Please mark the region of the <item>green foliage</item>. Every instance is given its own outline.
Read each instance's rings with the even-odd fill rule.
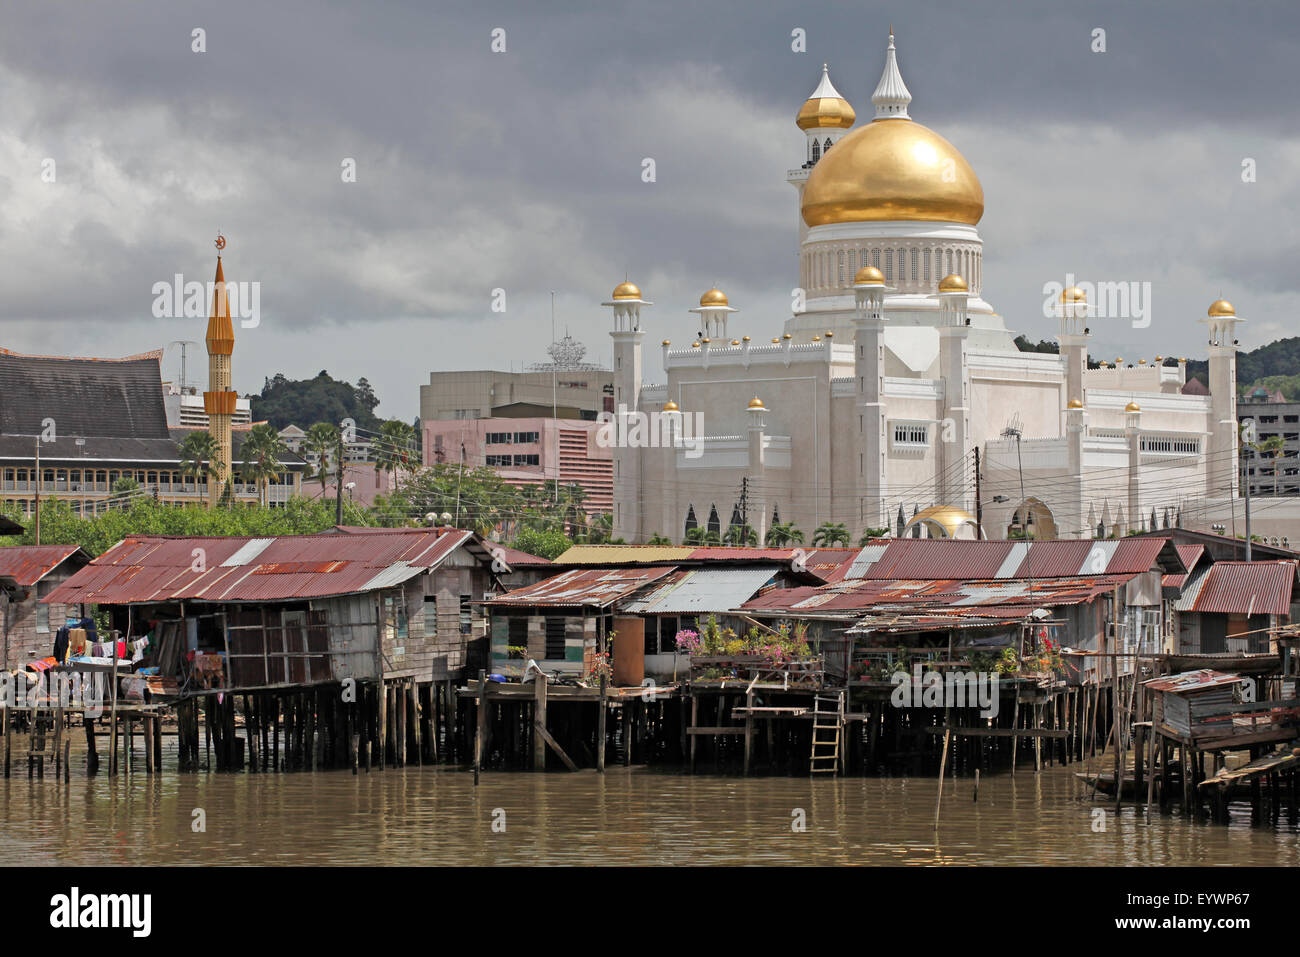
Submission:
[[[283,470],[279,462],[288,452],[288,448],[275,429],[265,422],[253,426],[245,438],[240,450],[239,472],[258,489],[260,504],[267,504],[270,480],[279,478]]]
[[[306,453],[317,457],[316,469],[313,478],[319,480],[323,497],[330,475],[330,459],[337,455],[340,438],[340,429],[338,425],[328,422],[316,422],[307,429],[303,448]]]
[[[552,561],[575,543],[558,530],[549,530],[524,528],[511,540],[510,545],[514,548]]]
[[[334,526],[334,505],[295,497],[283,507],[269,508],[250,506],[211,509],[194,506],[177,507],[162,504],[149,497],[138,497],[122,507],[113,507],[94,517],[79,517],[67,502],[59,500],[42,501],[41,510],[41,540],[43,544],[79,544],[93,555],[101,554],[119,541],[131,535],[218,536],[267,536],[316,533]],[[35,525],[15,508],[6,506],[3,512],[26,527],[24,534],[1,539],[5,545],[35,544]]]
[[[861,546],[865,546],[875,539],[886,537],[891,530],[887,527],[867,527],[863,532],[858,543]]]
[[[758,546],[758,538],[756,530],[748,524],[742,525],[730,525],[722,537],[722,544],[734,546]]]
[[[646,544],[650,545],[669,546],[673,544],[671,540],[667,537],[658,533],[654,533],[647,541]]]
[[[804,544],[805,536],[801,529],[796,528],[792,522],[774,524],[768,531],[765,537],[765,544],[770,547],[782,547],[793,544]]]
[[[359,379],[356,387],[343,380],[335,380],[323,369],[315,378],[303,380],[290,380],[280,372],[266,381],[260,395],[251,397],[252,418],[256,421],[265,420],[278,431],[291,424],[303,427],[304,423],[323,422],[339,423],[345,418],[352,418],[359,430],[379,431],[381,422],[373,411],[380,401],[365,378]]]
[[[721,540],[718,532],[709,530],[703,526],[697,526],[688,531],[684,537],[684,544],[699,547],[714,545],[721,545]]]
[[[1041,340],[1036,344],[1031,342],[1025,335],[1022,334],[1015,337],[1014,342],[1020,352],[1029,352],[1059,354],[1059,343],[1051,340]]]
[[[829,547],[848,547],[850,540],[850,535],[846,526],[842,523],[823,522],[815,531],[812,540],[812,546]]]

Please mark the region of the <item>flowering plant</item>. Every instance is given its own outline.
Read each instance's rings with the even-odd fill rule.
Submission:
[[[684,629],[677,632],[675,639],[676,647],[679,653],[688,655],[699,654],[701,650],[702,645],[699,634],[695,631],[690,629]]]
[[[584,682],[590,685],[598,684],[602,676],[608,682],[612,677],[612,664],[609,652],[596,652],[593,657],[584,677]]]

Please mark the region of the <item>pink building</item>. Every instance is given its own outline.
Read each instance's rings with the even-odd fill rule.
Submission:
[[[422,422],[424,465],[464,463],[467,467],[491,467],[509,484],[520,486],[554,482],[557,477],[562,485],[578,483],[585,491],[585,504],[589,513],[612,511],[613,461],[612,450],[597,443],[598,422],[588,420],[530,417],[516,418],[443,419]]]

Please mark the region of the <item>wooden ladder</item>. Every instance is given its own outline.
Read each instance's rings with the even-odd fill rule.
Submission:
[[[27,759],[28,778],[32,777],[34,770],[39,776],[44,777],[47,759],[56,776],[67,776],[70,742],[64,728],[64,710],[60,707],[43,707],[39,705],[29,712],[29,729],[28,748],[19,754]]]
[[[822,773],[837,774],[839,769],[841,740],[844,721],[844,696],[841,692],[834,695],[817,694],[814,699],[812,740],[810,758],[810,771],[814,774]]]

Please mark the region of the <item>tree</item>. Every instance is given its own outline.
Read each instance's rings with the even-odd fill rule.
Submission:
[[[317,422],[308,428],[304,441],[304,451],[310,455],[318,457],[316,471],[313,477],[320,480],[322,498],[324,497],[329,476],[329,458],[337,454],[340,436],[340,427],[329,422]]]
[[[192,477],[197,488],[202,481],[214,481],[220,474],[221,464],[218,458],[219,448],[216,439],[207,430],[196,430],[185,437],[178,446],[180,458],[179,469],[183,477]]]
[[[646,542],[647,545],[666,546],[670,546],[674,543],[667,537],[658,533],[654,533]]]
[[[240,449],[241,465],[240,472],[258,488],[259,503],[266,506],[269,502],[269,481],[280,476],[283,471],[280,460],[288,450],[283,440],[273,427],[265,423],[260,423],[251,427]]]
[[[876,539],[887,537],[890,530],[886,527],[867,527],[863,532],[858,543],[860,547],[869,544]]]
[[[1278,481],[1279,473],[1278,460],[1281,456],[1285,448],[1285,441],[1281,435],[1273,435],[1255,444],[1254,447],[1259,454],[1268,456],[1272,463],[1273,481],[1273,493],[1275,497],[1278,493]]]
[[[140,483],[134,478],[127,476],[122,476],[112,483],[110,500],[119,503],[137,497],[135,494],[141,489]]]
[[[719,534],[702,526],[696,526],[688,531],[684,538],[684,544],[698,547],[721,544]]]
[[[758,546],[758,539],[757,532],[748,523],[740,525],[732,525],[728,527],[722,538],[723,544],[738,546]]]
[[[793,544],[803,544],[805,540],[805,534],[791,522],[773,524],[769,529],[765,538],[765,544],[770,547],[782,547]]]
[[[260,394],[251,397],[253,420],[265,420],[279,431],[288,425],[323,421],[337,423],[350,417],[359,429],[376,432],[381,424],[373,410],[380,403],[368,381],[361,379],[355,388],[346,381],[334,379],[323,369],[316,377],[303,380],[291,380],[279,373],[266,381]]]
[[[557,530],[522,529],[510,542],[512,547],[521,551],[547,559],[553,560],[572,546],[573,542]]]
[[[376,476],[386,471],[394,475],[394,490],[398,489],[397,474],[400,469],[408,469],[415,464],[414,444],[415,432],[411,426],[399,420],[386,420],[380,427],[378,435],[372,444]]]
[[[821,524],[814,533],[811,544],[815,547],[832,547],[836,546],[847,547],[850,540],[850,535],[846,526],[842,523],[832,523],[828,521]]]

